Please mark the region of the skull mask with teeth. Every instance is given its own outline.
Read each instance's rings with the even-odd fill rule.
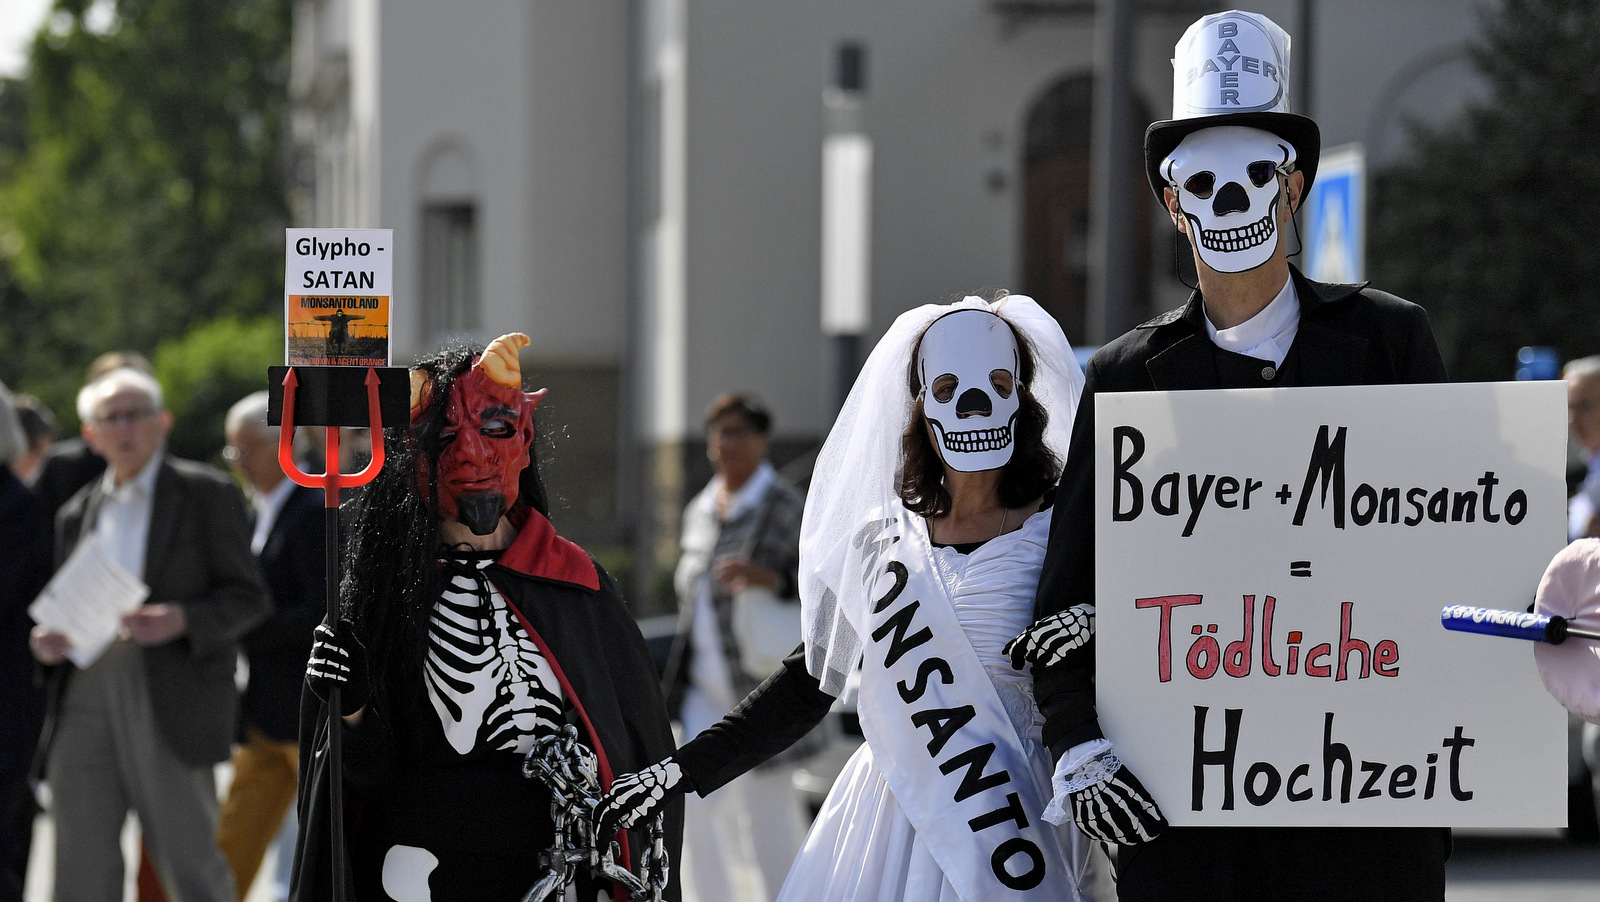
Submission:
[[[1218,273],[1241,273],[1261,266],[1273,256],[1280,239],[1279,221],[1283,182],[1278,176],[1293,171],[1297,153],[1287,141],[1265,130],[1239,126],[1222,126],[1198,130],[1187,136],[1165,160],[1161,171],[1176,194],[1178,213],[1187,221],[1190,238],[1203,263]]]
[[[1015,446],[1015,424],[1020,405],[1018,376],[1020,361],[1017,339],[1010,325],[993,313],[969,309],[950,313],[931,323],[922,337],[918,359],[924,414],[935,438],[935,445],[947,467],[960,472],[976,472],[1001,468],[1010,460]]]

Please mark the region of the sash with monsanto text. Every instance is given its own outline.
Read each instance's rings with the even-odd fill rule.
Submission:
[[[870,603],[860,610],[845,609],[862,640],[864,656],[859,706],[862,731],[899,805],[949,881],[964,900],[1013,899],[1077,899],[1076,878],[1055,828],[1038,817],[1048,800],[1006,706],[957,619],[949,592],[936,570],[933,552],[922,520],[899,508],[878,514],[834,549],[835,560],[822,569],[844,580],[859,579]],[[1017,561],[1014,569],[1031,570],[1034,583],[1041,561]]]

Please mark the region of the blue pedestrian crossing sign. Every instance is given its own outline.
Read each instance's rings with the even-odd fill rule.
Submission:
[[[1307,196],[1304,239],[1304,272],[1310,279],[1323,282],[1352,283],[1365,279],[1365,157],[1363,145],[1352,143],[1329,149],[1322,154],[1314,182]]]

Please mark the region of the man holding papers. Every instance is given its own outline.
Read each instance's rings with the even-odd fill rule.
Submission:
[[[177,899],[229,902],[235,897],[228,868],[213,839],[219,815],[211,767],[228,757],[238,704],[233,679],[238,639],[267,614],[268,604],[250,549],[250,532],[241,493],[230,479],[210,468],[166,456],[162,448],[171,421],[154,378],[134,370],[120,368],[85,386],[77,401],[86,440],[109,462],[105,475],[70,499],[57,514],[57,561],[67,562],[36,606],[31,648],[39,661],[61,667],[50,702],[44,752],[57,825],[56,898],[66,900],[119,898],[124,879],[119,834],[128,809],[137,811],[148,847],[169,894]],[[92,658],[70,638],[96,617],[85,610],[117,608],[116,600],[90,599],[71,587],[90,575],[109,592],[145,594],[142,604],[121,615],[117,638]],[[72,554],[92,541],[94,554]]]

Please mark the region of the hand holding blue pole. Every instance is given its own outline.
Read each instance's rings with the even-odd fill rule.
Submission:
[[[1567,619],[1558,615],[1548,616],[1525,612],[1501,610],[1452,604],[1441,611],[1441,625],[1451,630],[1501,636],[1543,642],[1558,645],[1570,638],[1579,638],[1600,641],[1600,632],[1571,627]]]

